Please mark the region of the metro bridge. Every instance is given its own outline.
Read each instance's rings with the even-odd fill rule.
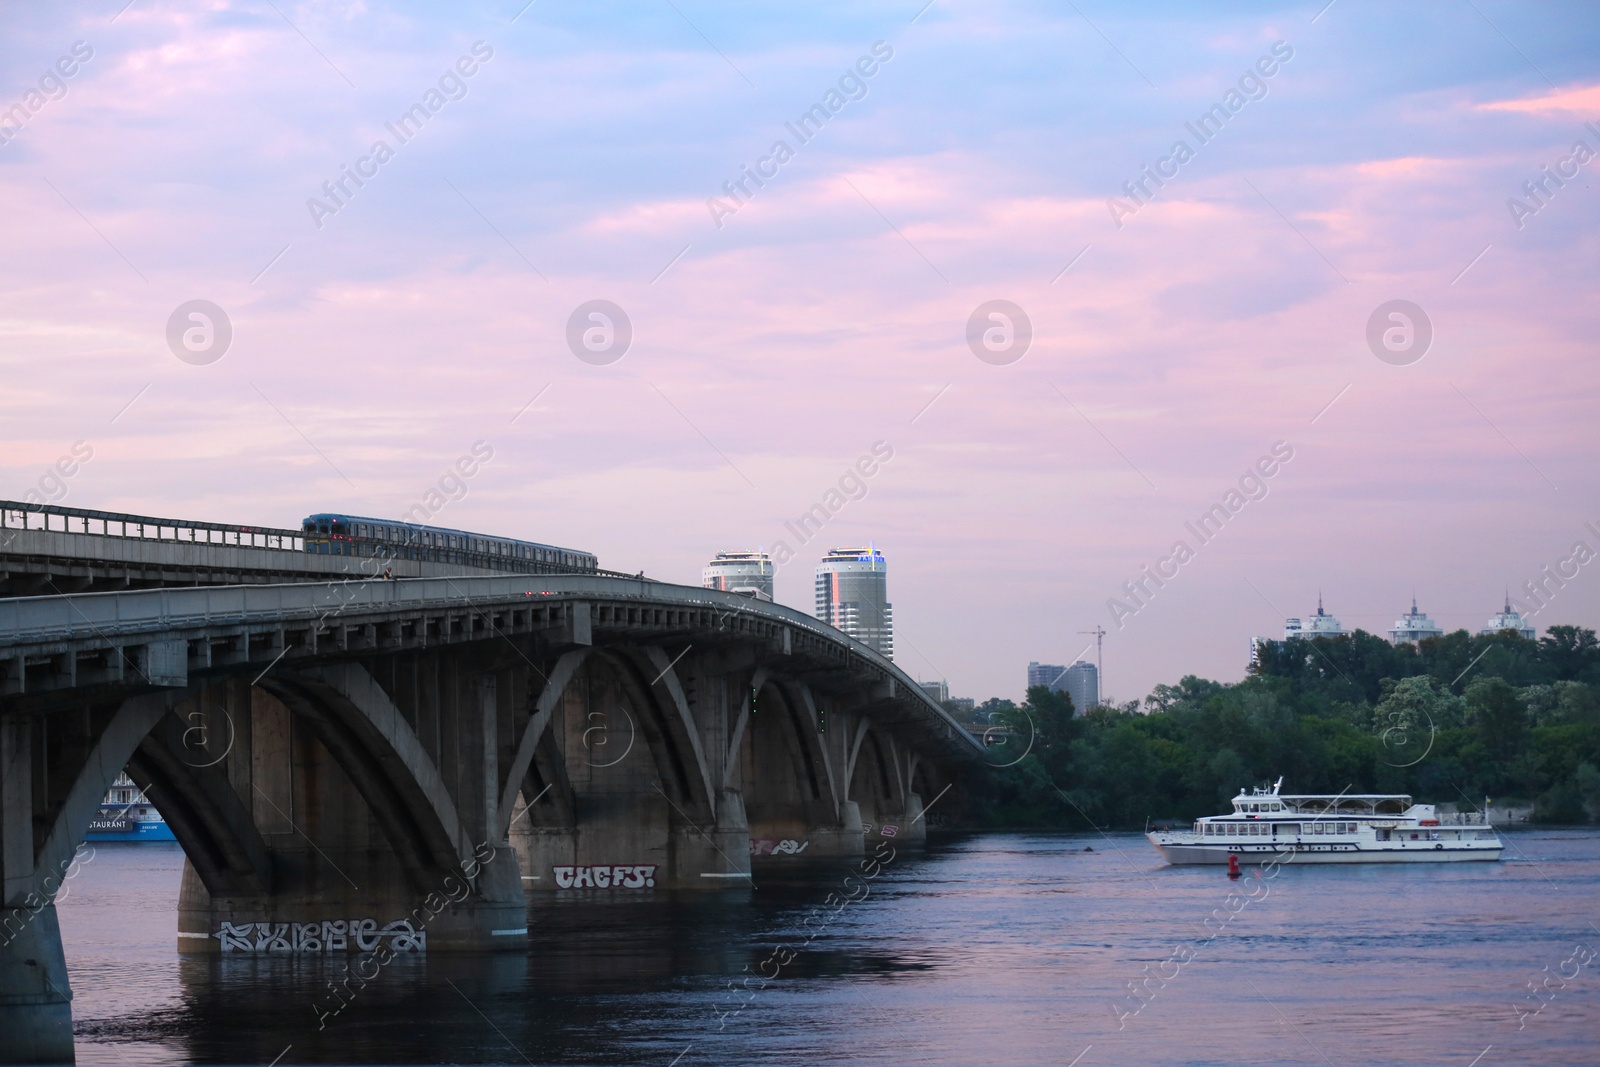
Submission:
[[[262,583],[0,598],[0,1061],[69,1061],[72,1057],[70,990],[53,899],[112,779],[124,768],[160,809],[185,852],[176,950],[186,953],[402,952],[525,948],[531,895],[641,893],[748,885],[752,856],[855,856],[881,840],[918,841],[926,834],[922,811],[982,746],[887,658],[800,611],[734,594],[610,574],[467,574],[307,582],[292,547],[229,543],[215,526],[191,524],[195,540],[141,536],[136,561],[147,578],[182,581],[187,567],[226,582],[231,561]],[[79,571],[90,587],[129,558],[129,534],[57,530],[17,548],[19,531],[0,528],[0,562],[8,575]],[[221,548],[237,555],[205,560],[194,553]]]

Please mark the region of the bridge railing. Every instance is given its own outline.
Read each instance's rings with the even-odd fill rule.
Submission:
[[[305,547],[300,531],[173,519],[64,507],[48,504],[0,500],[0,529],[32,530],[149,540],[160,540],[274,549],[301,552]]]

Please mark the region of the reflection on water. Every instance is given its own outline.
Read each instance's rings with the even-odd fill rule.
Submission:
[[[1541,1013],[1519,1021],[1528,982],[1556,973],[1578,942],[1600,949],[1595,907],[1600,876],[1600,833],[1578,831],[1513,834],[1504,863],[1284,868],[1272,883],[1230,883],[1218,868],[1165,868],[1140,836],[988,835],[949,838],[900,857],[835,914],[823,901],[841,890],[844,870],[776,859],[757,869],[754,887],[618,898],[584,893],[531,908],[528,954],[398,956],[338,1014],[318,1018],[348,960],[319,957],[178,957],[174,950],[180,854],[174,845],[100,845],[59,908],[74,988],[79,1063],[272,1063],[370,1063],[673,1064],[892,1064],[1080,1064],[1297,1063],[1467,1064],[1492,1044],[1481,1064],[1592,1063],[1600,1024],[1600,958],[1555,990]],[[1225,924],[1211,915],[1227,915],[1231,889],[1255,897]]]

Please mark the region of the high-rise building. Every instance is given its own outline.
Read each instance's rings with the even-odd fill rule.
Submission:
[[[941,704],[950,700],[947,681],[934,681],[918,682],[919,687],[934,701]]]
[[[766,552],[720,552],[703,570],[703,587],[722,591],[751,593],[758,599],[769,601],[774,600],[774,565]]]
[[[1076,715],[1081,715],[1099,703],[1098,670],[1094,664],[1083,660],[1079,660],[1068,666],[1030,662],[1028,666],[1028,687],[1045,686],[1053,691],[1066,693],[1072,700]]]
[[[1513,610],[1508,593],[1503,610],[1490,618],[1487,627],[1480,631],[1480,635],[1486,636],[1509,630],[1528,640],[1534,639],[1536,632],[1534,628],[1521,613]]]
[[[893,657],[892,607],[887,598],[886,559],[876,548],[833,547],[815,570],[816,617],[864,643],[889,658]]]
[[[1427,615],[1419,612],[1414,595],[1410,612],[1400,618],[1388,632],[1392,643],[1397,645],[1403,643],[1417,644],[1426,639],[1441,637],[1444,631]]]
[[[1309,639],[1320,638],[1330,638],[1348,635],[1337,619],[1324,611],[1322,597],[1319,592],[1318,610],[1315,616],[1307,618],[1303,624],[1301,618],[1289,618],[1285,620],[1284,639],[1288,639],[1297,637]]]
[[[1067,669],[1064,665],[1045,664],[1034,661],[1028,664],[1028,687],[1043,686],[1056,689]]]
[[[1083,715],[1091,708],[1097,706],[1100,700],[1099,694],[1098,671],[1095,664],[1080,659],[1067,668],[1058,688],[1071,698],[1076,715]]]

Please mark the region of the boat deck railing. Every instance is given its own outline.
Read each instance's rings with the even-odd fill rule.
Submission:
[[[1474,812],[1467,813],[1444,813],[1437,816],[1440,826],[1487,826],[1484,813]]]

